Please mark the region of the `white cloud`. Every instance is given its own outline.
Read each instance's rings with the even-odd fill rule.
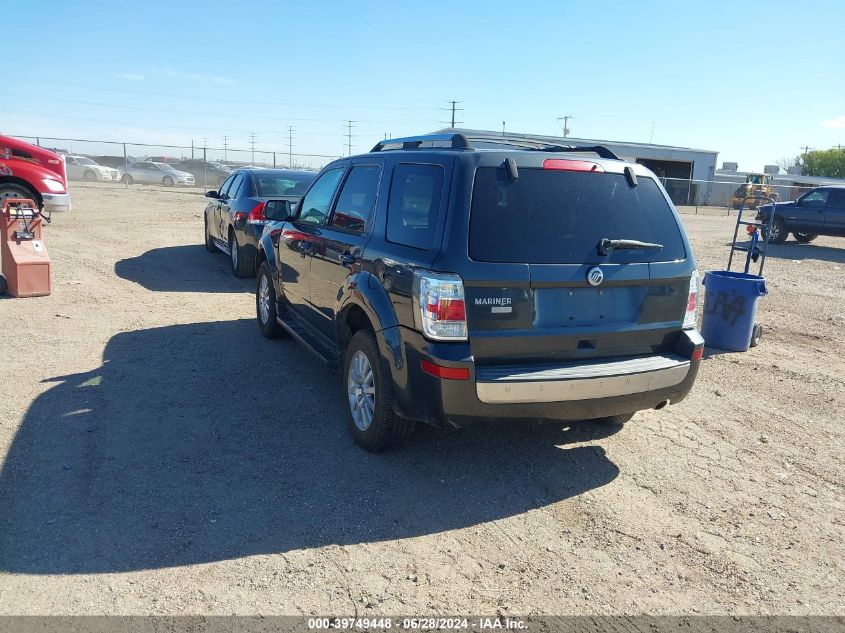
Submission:
[[[145,76],[141,74],[137,73],[119,73],[115,75],[118,78],[127,80],[132,81],[145,81]]]
[[[845,128],[845,116],[839,116],[829,120],[823,121],[821,126],[828,128],[841,129]]]
[[[201,84],[210,85],[235,85],[235,81],[228,78],[215,75],[200,73],[189,73],[178,71],[172,68],[168,68],[163,72],[167,77],[175,79],[187,79]]]

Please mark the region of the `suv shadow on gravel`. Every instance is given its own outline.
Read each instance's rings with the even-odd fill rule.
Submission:
[[[115,274],[120,278],[135,282],[152,291],[175,292],[231,293],[250,292],[254,291],[253,282],[232,278],[227,265],[229,260],[220,258],[217,268],[209,267],[207,254],[203,245],[185,245],[151,249],[139,256],[120,260],[115,265]]]
[[[619,471],[598,445],[566,446],[612,434],[615,428],[582,424],[502,427],[447,434],[421,433],[412,448],[379,455],[358,452],[343,427],[344,398],[336,388],[337,376],[303,354],[293,341],[266,345],[250,319],[163,327],[117,334],[106,344],[102,366],[92,371],[51,379],[55,384],[33,401],[9,450],[0,475],[0,572],[45,574],[105,573],[212,562],[255,554],[412,537],[457,529],[524,513],[608,484]],[[253,380],[231,381],[232,376],[254,376]]]

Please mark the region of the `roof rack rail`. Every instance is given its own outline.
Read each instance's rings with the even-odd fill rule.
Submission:
[[[547,143],[539,140],[524,139],[495,136],[469,136],[468,140],[483,143],[488,143],[500,145],[506,145],[523,148],[536,151],[559,152],[571,152],[575,153],[584,152],[594,153],[602,158],[617,160],[622,160],[619,156],[605,146],[597,145],[586,146],[580,145],[564,145]]]
[[[474,149],[467,137],[464,134],[455,133],[451,134],[436,134],[424,135],[391,139],[386,139],[376,144],[370,152],[376,152],[385,151],[386,146],[395,145],[401,145],[401,149],[407,150],[419,148],[424,142],[447,142],[451,143],[451,149]]]

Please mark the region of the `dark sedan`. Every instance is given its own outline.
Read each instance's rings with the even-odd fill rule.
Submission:
[[[206,249],[211,253],[220,250],[230,255],[233,273],[240,278],[254,275],[257,245],[267,220],[264,211],[267,200],[287,200],[294,204],[299,200],[316,176],[316,172],[284,169],[241,168],[232,173],[217,190],[207,192],[206,197],[210,198],[204,213]]]
[[[176,169],[190,173],[194,176],[196,184],[201,187],[219,187],[232,174],[231,170],[218,163],[193,159],[173,163]]]

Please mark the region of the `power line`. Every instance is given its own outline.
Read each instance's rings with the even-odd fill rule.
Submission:
[[[563,121],[563,137],[566,138],[571,130],[568,127],[568,121],[575,118],[571,115],[563,115],[565,116],[557,117],[557,121]]]
[[[247,100],[236,98],[228,98],[215,96],[214,102],[225,102],[271,106],[334,109],[379,110],[388,111],[437,111],[438,107],[382,106],[358,104],[359,105],[317,104]],[[111,92],[193,100],[208,101],[208,97],[185,94],[136,90],[125,88],[108,88],[86,84],[80,84],[76,82],[55,80],[51,80],[51,84],[69,85],[75,88],[105,92]],[[3,78],[19,83],[41,84],[42,82],[34,80],[30,77],[21,76],[15,77],[3,74]]]

